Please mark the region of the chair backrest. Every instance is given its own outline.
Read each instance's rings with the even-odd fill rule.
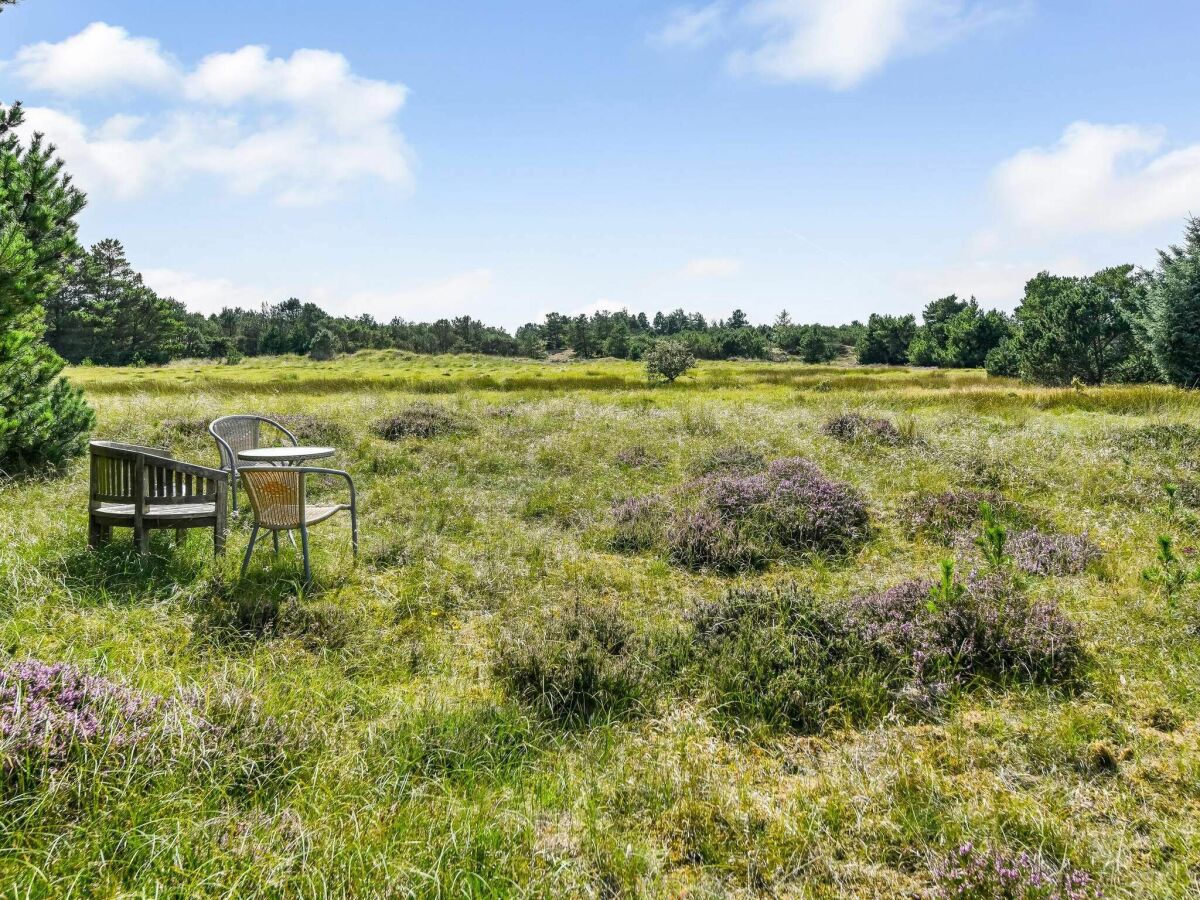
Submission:
[[[257,466],[239,468],[239,476],[248,494],[256,522],[262,526],[275,529],[298,528],[305,520],[304,472],[286,467]]]
[[[245,450],[256,449],[261,446],[262,428],[263,422],[287,436],[294,446],[297,442],[295,436],[285,427],[272,419],[255,415],[233,415],[218,418],[210,424],[209,430],[216,440],[221,457],[221,466],[232,473],[238,468],[238,454]]]
[[[93,440],[90,444],[90,477],[89,500],[93,507],[102,503],[132,503],[139,514],[146,506],[224,501],[224,486],[228,478],[225,472],[176,460],[164,449]]]

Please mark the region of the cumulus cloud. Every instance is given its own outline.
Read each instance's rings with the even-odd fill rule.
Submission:
[[[690,261],[677,272],[679,277],[689,279],[706,279],[732,277],[741,271],[741,264],[739,260],[726,257],[712,257],[710,258],[698,258]]]
[[[740,26],[737,44],[728,58],[732,71],[780,82],[818,82],[838,90],[853,87],[897,57],[925,52],[980,29],[1018,17],[1027,10],[1030,0],[744,0],[733,15]],[[658,36],[661,44],[698,47],[727,29],[725,9],[720,4],[676,11]]]
[[[42,42],[21,47],[10,66],[17,76],[32,88],[67,95],[77,95],[109,91],[122,88],[145,88],[170,91],[177,83],[179,76],[177,64],[161,50],[158,41],[148,38],[131,36],[125,29],[95,21],[79,33],[58,43]]]
[[[670,14],[666,23],[654,36],[656,42],[666,46],[698,47],[707,44],[718,36],[724,26],[725,8],[724,3],[715,3],[698,8],[682,7],[674,9]]]
[[[329,200],[351,183],[368,180],[406,187],[412,180],[412,155],[395,121],[408,93],[402,84],[369,79],[354,73],[344,55],[323,50],[301,49],[286,58],[271,57],[266,47],[251,46],[206,57],[191,72],[180,70],[150,39],[130,37],[124,30],[98,23],[58,44],[39,44],[19,50],[12,67],[27,84],[81,97],[116,86],[166,89],[173,102],[168,109],[150,118],[121,113],[92,126],[79,114],[41,106],[29,109],[28,130],[41,130],[56,144],[81,185],[88,190],[129,198],[195,175],[211,175],[238,193],[267,192],[284,205],[314,204]],[[135,60],[128,73],[118,77],[119,59],[101,63],[94,53],[70,64],[56,62],[80,45],[92,49],[99,41],[111,51],[127,50]]]
[[[164,268],[153,268],[141,270],[145,283],[157,293],[183,302],[190,311],[208,314],[215,313],[226,307],[235,308],[256,309],[264,302],[276,302],[284,297],[282,292],[266,290],[236,283],[226,278],[210,278],[188,272]]]
[[[1191,212],[1200,211],[1200,143],[1169,150],[1162,130],[1135,125],[1110,125],[1077,122],[1069,126],[1054,146],[1025,149],[999,164],[991,182],[997,200],[1014,225],[1034,231],[1068,233],[1133,231],[1159,222],[1180,218]]]

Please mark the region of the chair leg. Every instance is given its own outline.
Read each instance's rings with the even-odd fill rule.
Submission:
[[[274,555],[277,556],[279,555],[280,546],[279,539],[279,535],[278,531],[273,531],[272,534]]]
[[[352,549],[353,556],[357,558],[358,550],[358,534],[357,517],[355,505],[352,504],[350,509],[351,525]]]
[[[245,575],[257,538],[259,529],[257,522],[253,527],[250,540],[245,553],[241,569],[241,576]]]
[[[311,571],[308,532],[307,527],[302,525],[300,528],[304,571],[304,580],[305,586],[311,582]]]

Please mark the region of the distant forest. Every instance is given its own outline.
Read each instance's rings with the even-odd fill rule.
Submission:
[[[157,295],[128,263],[121,243],[110,238],[78,252],[59,287],[44,303],[47,342],[63,357],[74,364],[117,365],[162,364],[178,358],[211,358],[234,362],[246,356],[297,354],[323,359],[363,349],[398,349],[419,353],[472,353],[539,358],[568,352],[579,358],[608,357],[637,360],[658,340],[676,341],[699,360],[792,358],[815,364],[853,355],[859,363],[987,369],[988,373],[1052,385],[1163,381],[1187,387],[1200,385],[1200,219],[1189,219],[1183,244],[1160,252],[1158,265],[1152,271],[1121,264],[1082,278],[1039,273],[1027,283],[1021,303],[1012,315],[951,295],[930,301],[920,317],[872,314],[866,322],[835,326],[795,323],[785,310],[771,324],[754,324],[737,308],[724,320],[682,310],[654,314],[607,311],[586,315],[547,314],[542,322],[522,325],[514,334],[463,315],[422,324],[397,317],[384,324],[369,316],[333,317],[316,305],[293,298],[256,309],[227,308],[208,316],[188,311],[181,302]]]

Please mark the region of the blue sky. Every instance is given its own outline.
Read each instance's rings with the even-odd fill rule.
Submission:
[[[688,308],[721,317],[737,306],[764,321],[786,307],[798,321],[843,322],[875,311],[916,312],[931,298],[953,291],[1011,310],[1026,279],[1042,268],[1077,274],[1120,262],[1153,263],[1154,249],[1178,238],[1187,212],[1200,213],[1200,70],[1194,62],[1200,3],[1100,0],[737,0],[689,5],[621,0],[589,2],[208,2],[25,0],[0,16],[0,98],[24,100],[34,125],[54,139],[91,198],[81,223],[85,241],[117,236],[152,285],[204,311],[300,296],[336,312],[427,319],[466,313],[511,327],[553,310]]]

